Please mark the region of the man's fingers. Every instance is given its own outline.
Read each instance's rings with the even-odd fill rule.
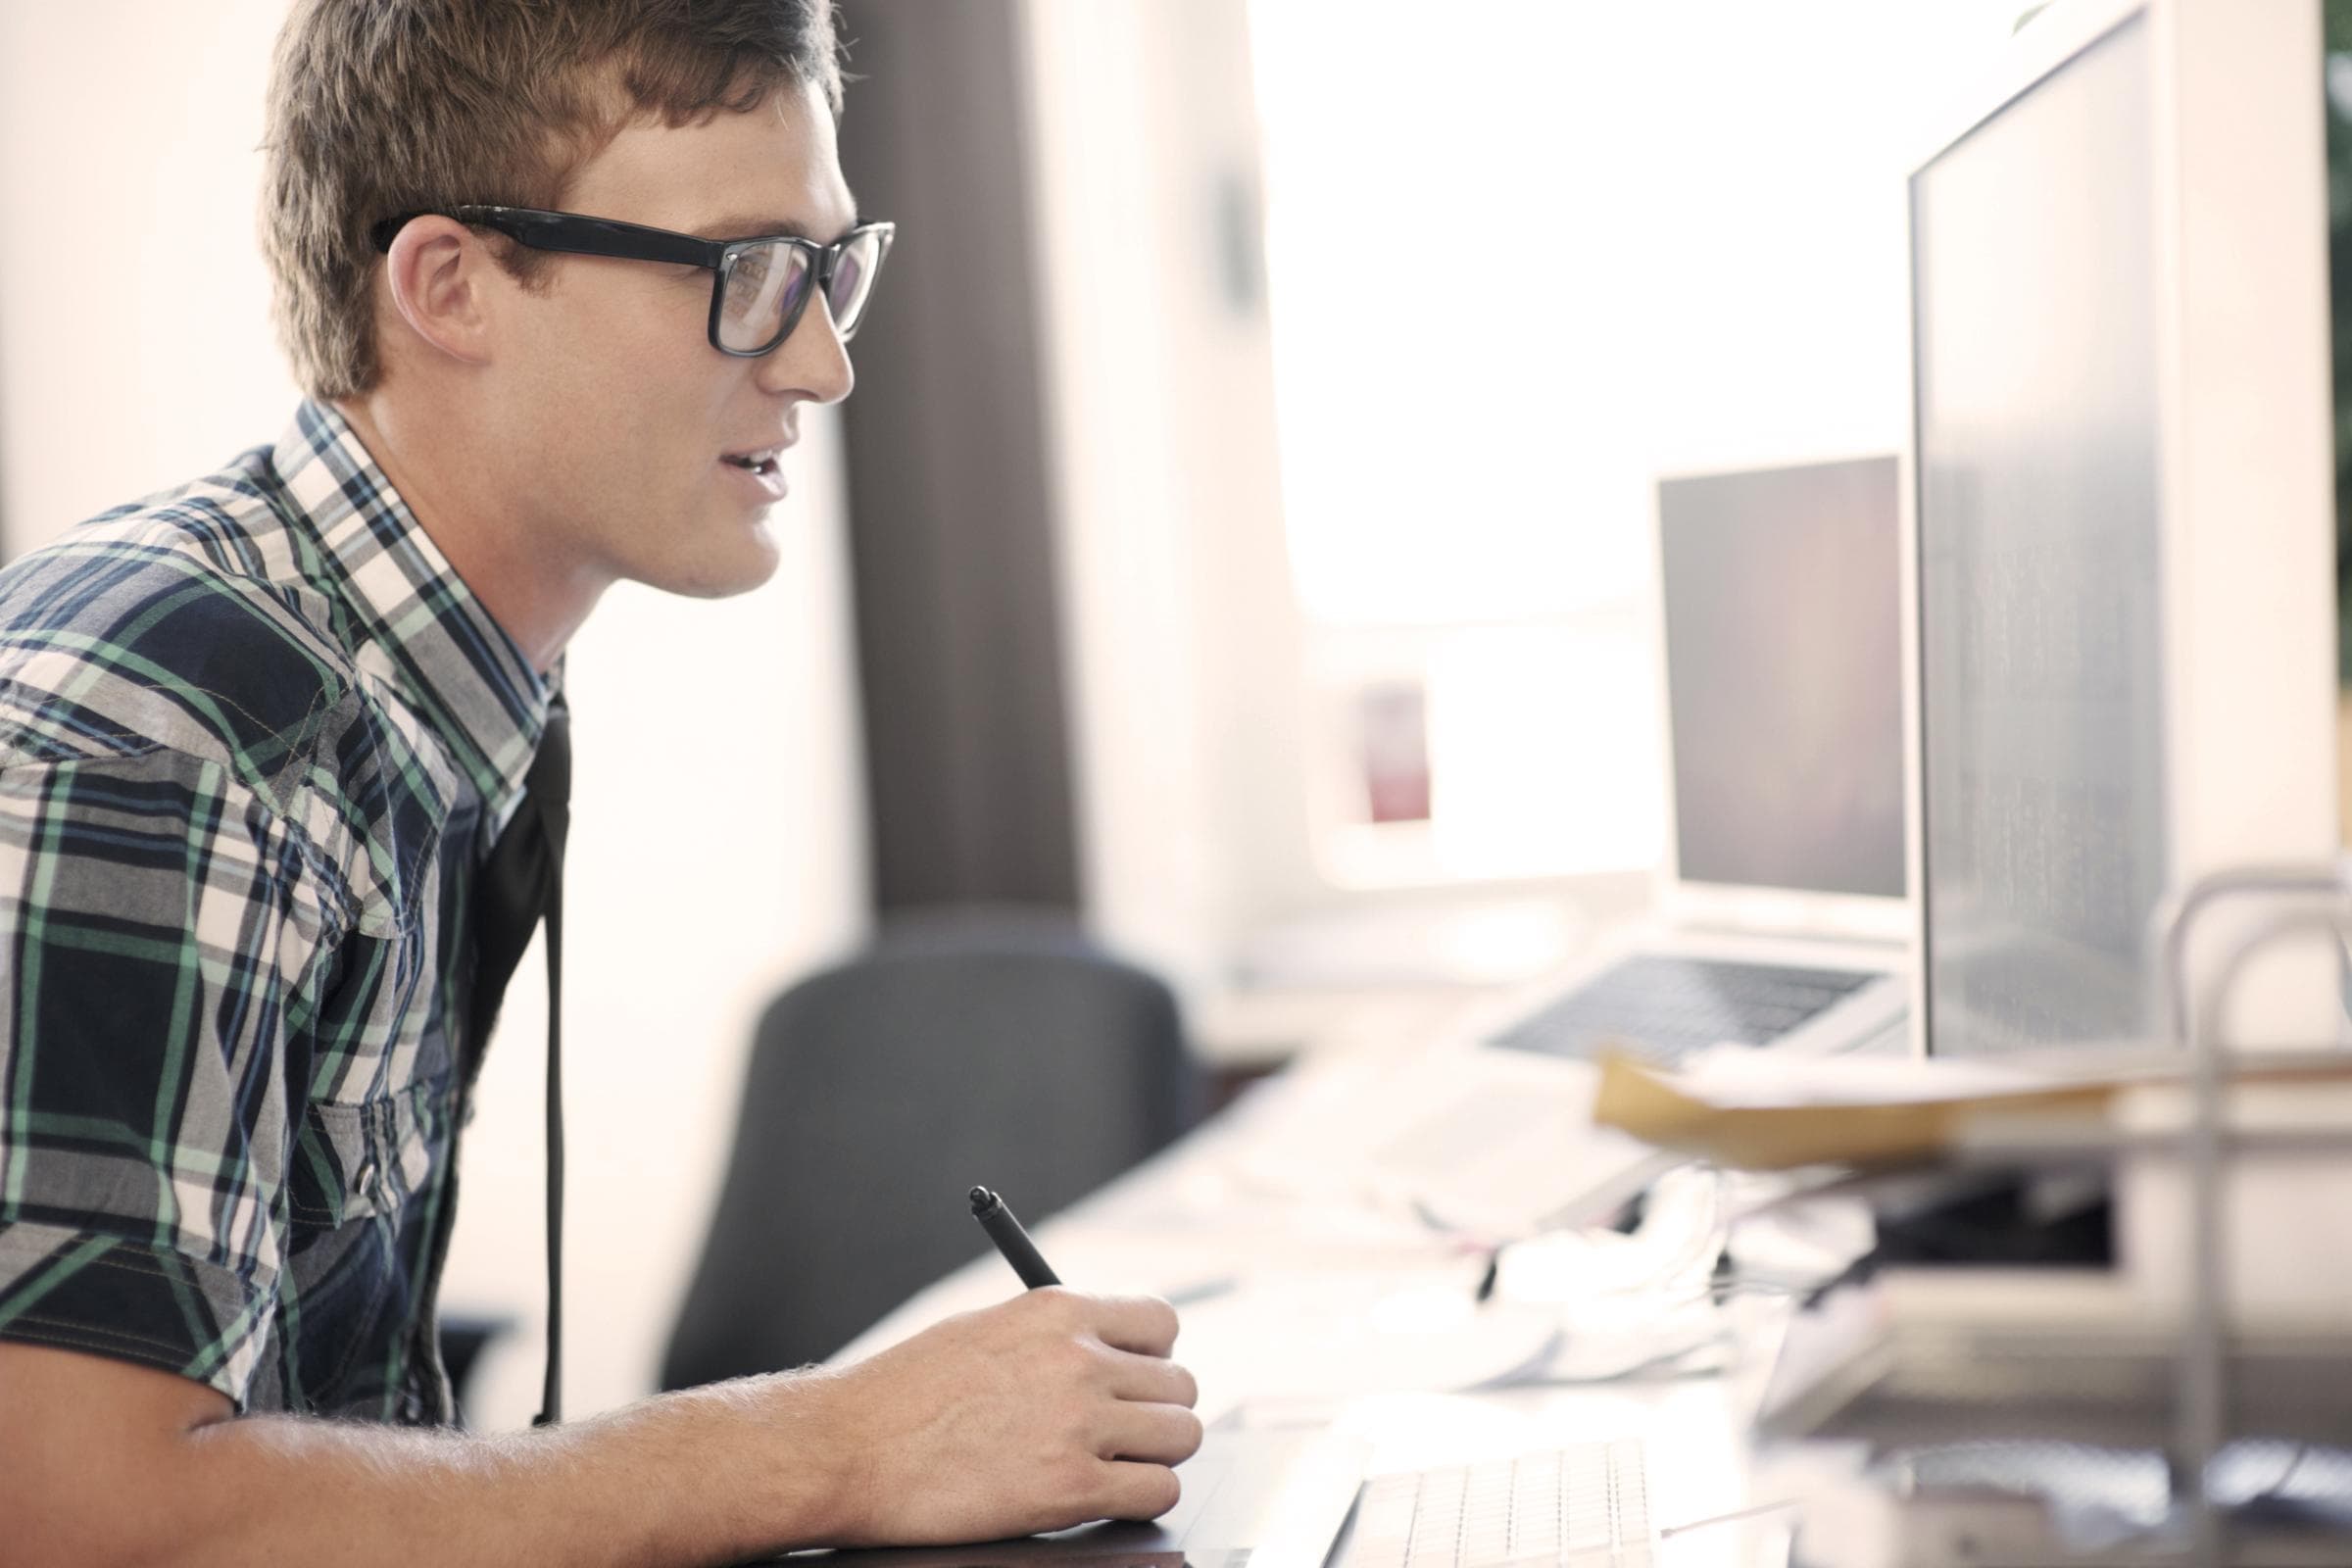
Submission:
[[[1104,1457],[1172,1465],[1190,1458],[1200,1447],[1203,1435],[1202,1423],[1191,1409],[1180,1405],[1120,1401],[1111,1407],[1103,1422],[1101,1450]]]
[[[1140,1354],[1162,1357],[1169,1355],[1177,1337],[1179,1325],[1175,1310],[1165,1301],[1153,1297],[1102,1297],[1094,1298],[1097,1309],[1094,1321],[1095,1332],[1106,1345]]]
[[[1108,1348],[1104,1353],[1111,1363],[1110,1392],[1120,1399],[1192,1406],[1198,1404],[1198,1386],[1194,1374],[1181,1364],[1166,1358]]]
[[[1182,1494],[1179,1479],[1168,1466],[1123,1460],[1112,1460],[1103,1462],[1097,1505],[1104,1519],[1141,1521],[1157,1518],[1174,1508]]]

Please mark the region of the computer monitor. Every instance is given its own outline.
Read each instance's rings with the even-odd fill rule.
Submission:
[[[1816,928],[1839,924],[1823,912],[1847,911],[1847,928],[1900,939],[1905,883],[1898,461],[1892,455],[1661,478],[1656,489],[1672,802],[1669,881],[1675,917],[1697,918],[1701,901],[1789,900],[1792,922]]]
[[[2324,860],[2336,851],[2332,491],[2321,26],[2318,4],[2197,0],[2065,0],[2025,26],[2003,78],[1911,174],[1913,476],[1906,568],[1918,792],[1911,844],[1921,906],[1912,1025],[1931,1055],[1959,1056],[2149,1039],[2164,1023],[2152,928],[2168,894],[2228,865]],[[2321,1044],[2335,1034],[2334,966],[2310,952],[2266,968],[2230,1016],[2233,1036],[2248,1044]]]

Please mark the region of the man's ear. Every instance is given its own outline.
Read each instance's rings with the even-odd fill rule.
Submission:
[[[423,347],[470,364],[485,363],[489,356],[490,303],[488,296],[498,266],[477,234],[451,218],[429,215],[411,220],[397,234],[386,257],[385,277],[393,311]]]

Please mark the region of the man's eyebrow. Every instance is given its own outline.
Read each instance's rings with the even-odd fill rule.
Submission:
[[[700,237],[716,240],[778,236],[792,236],[814,241],[820,239],[807,223],[794,220],[770,216],[731,215],[709,223],[696,226],[691,232]],[[838,234],[828,237],[824,243],[839,238],[857,225],[854,218]]]

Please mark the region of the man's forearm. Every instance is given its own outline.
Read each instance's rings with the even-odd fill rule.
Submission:
[[[487,1437],[273,1416],[216,1423],[186,1435],[168,1490],[173,1515],[156,1539],[172,1562],[239,1564],[273,1561],[346,1565],[685,1564],[723,1563],[782,1546],[819,1544],[840,1534],[847,1476],[825,1431],[824,1374],[796,1374],[660,1396],[596,1418],[547,1431]]]
[[[280,1416],[229,1419],[226,1396],[202,1384],[99,1356],[0,1341],[0,1559],[9,1568],[276,1562],[342,1565],[719,1564],[802,1545],[933,1544],[997,1540],[1099,1520],[1157,1518],[1179,1502],[1178,1465],[1201,1443],[1195,1379],[1168,1357],[1179,1326],[1166,1302],[1043,1288],[941,1322],[858,1363],[836,1370],[769,1375],[657,1398],[557,1430],[489,1438]]]

